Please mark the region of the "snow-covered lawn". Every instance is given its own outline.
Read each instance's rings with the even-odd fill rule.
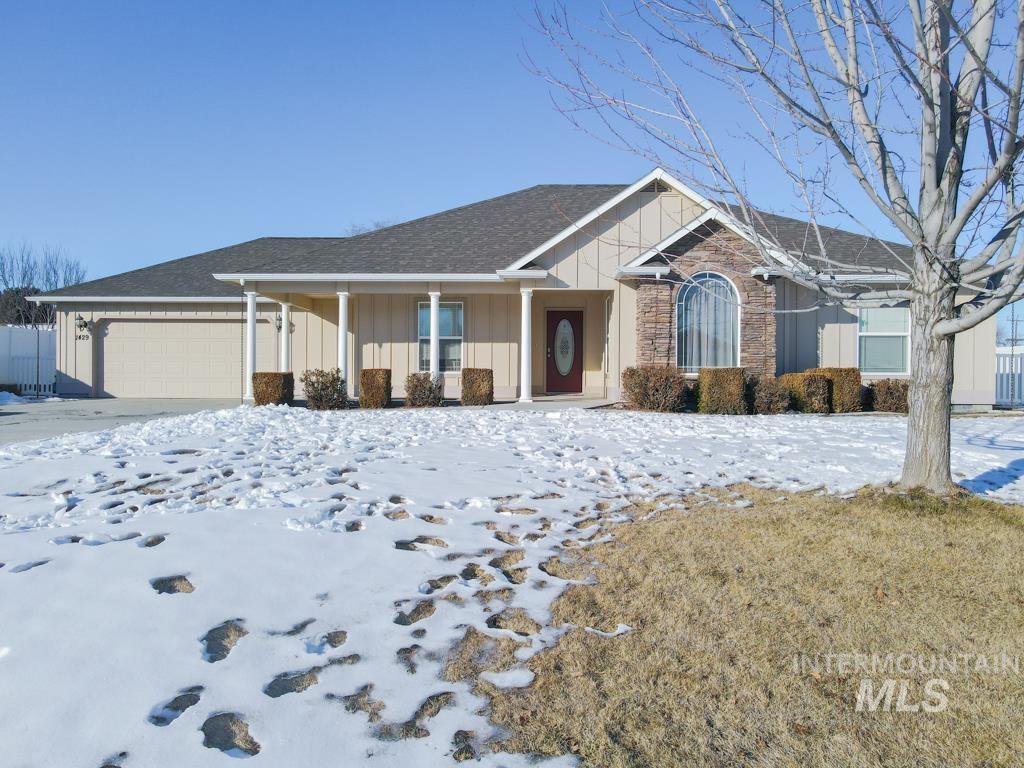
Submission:
[[[228,765],[226,753],[204,746],[203,724],[218,713],[236,713],[260,748],[252,763],[277,766],[451,764],[455,731],[473,731],[477,744],[493,734],[469,685],[441,679],[444,654],[471,626],[495,636],[512,633],[485,624],[508,604],[523,608],[543,626],[550,603],[566,584],[538,568],[567,539],[593,534],[579,521],[640,498],[744,481],[794,490],[822,486],[837,492],[898,477],[905,434],[904,420],[894,417],[710,417],[568,410],[549,413],[466,409],[317,413],[281,407],[208,412],[0,449],[0,751],[12,766]],[[954,421],[954,473],[968,488],[1010,501],[1024,500],[1024,421],[1013,417]],[[217,627],[246,632],[225,656],[203,638]],[[527,765],[525,758],[482,751],[483,765]],[[555,639],[551,629],[529,637],[532,653]],[[187,591],[159,593],[163,577],[175,577]],[[527,684],[529,676],[512,672],[498,678],[500,684]],[[507,603],[477,593],[511,587]],[[517,549],[524,554],[519,562],[489,562]],[[374,721],[358,705],[379,704]]]

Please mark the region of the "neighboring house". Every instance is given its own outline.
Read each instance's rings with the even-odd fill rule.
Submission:
[[[905,307],[858,311],[818,305],[817,291],[783,278],[764,266],[743,225],[658,168],[632,185],[542,185],[357,236],[342,238],[263,238],[63,289],[36,299],[59,307],[58,393],[129,397],[248,397],[253,370],[293,370],[340,366],[356,395],[361,368],[392,368],[396,396],[402,396],[405,375],[417,371],[443,372],[448,396],[459,395],[461,367],[493,368],[496,397],[527,400],[543,392],[618,398],[622,371],[633,365],[677,365],[691,373],[704,366],[742,366],[777,374],[818,366],[859,366],[866,378],[906,376],[911,353]],[[995,319],[957,337],[954,404],[989,408],[994,401]],[[848,266],[835,279],[850,279],[857,271],[898,273],[909,248],[838,230],[825,230],[829,257]],[[808,224],[765,213],[765,225],[793,258],[813,256],[816,241]]]

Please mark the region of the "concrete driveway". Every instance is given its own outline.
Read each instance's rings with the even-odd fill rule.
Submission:
[[[0,405],[0,445],[47,438],[69,433],[102,430],[125,424],[213,409],[231,408],[239,405],[239,400],[175,399],[112,399],[71,399],[51,402],[41,401]]]

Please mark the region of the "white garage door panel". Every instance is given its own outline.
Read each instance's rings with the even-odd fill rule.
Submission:
[[[102,394],[118,397],[220,398],[240,398],[242,385],[242,344],[243,325],[240,321],[186,320],[161,321],[111,320],[102,336],[101,354]],[[273,367],[273,332],[268,322],[257,323],[257,369],[267,370]]]

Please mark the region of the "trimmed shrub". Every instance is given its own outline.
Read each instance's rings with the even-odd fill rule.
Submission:
[[[723,414],[744,415],[749,413],[747,394],[747,374],[744,368],[700,368],[698,374],[698,411],[707,414]]]
[[[830,413],[830,400],[831,384],[830,380],[820,374],[802,373],[790,373],[779,376],[778,381],[789,391],[791,406],[794,410],[807,413]]]
[[[275,405],[290,404],[294,397],[294,377],[292,372],[254,372],[252,378],[254,399],[255,405]]]
[[[15,395],[19,395],[20,391],[18,385],[12,384],[4,384],[0,383],[0,392],[4,392]]]
[[[692,399],[693,386],[677,368],[663,367],[629,367],[624,370],[622,376],[622,386],[627,404],[634,408],[663,412],[679,412],[685,410]]]
[[[444,377],[440,374],[432,378],[430,373],[412,373],[407,376],[405,384],[405,399],[404,403],[406,407],[437,407],[443,405],[443,391]]]
[[[804,372],[823,375],[831,381],[831,408],[833,412],[838,413],[858,412],[862,410],[862,387],[860,370],[856,368],[814,368]]]
[[[784,384],[774,377],[768,376],[754,377],[752,389],[752,413],[762,415],[771,415],[785,413],[790,407],[790,391]]]
[[[348,408],[348,399],[346,389],[346,383],[342,376],[339,368],[332,369],[313,369],[304,371],[299,377],[305,393],[307,408],[314,410],[334,410]]]
[[[461,375],[461,404],[468,406],[477,406],[490,405],[494,403],[493,369],[485,368],[463,368]]]
[[[385,408],[391,404],[391,369],[363,369],[360,373],[360,384],[359,401],[360,407],[372,409]]]
[[[871,383],[870,388],[872,396],[872,406],[874,410],[898,413],[908,413],[908,399],[909,381],[904,379],[880,379]]]

